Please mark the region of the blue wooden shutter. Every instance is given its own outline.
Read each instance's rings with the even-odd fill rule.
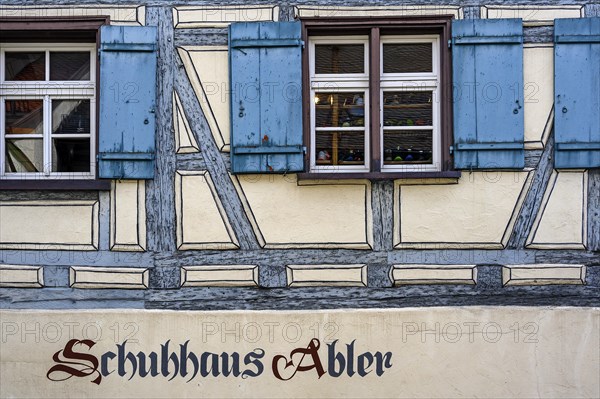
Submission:
[[[555,168],[593,168],[600,167],[600,18],[584,18],[580,19],[555,19],[555,122],[554,126],[555,140],[555,155],[554,162]]]
[[[256,22],[231,24],[229,30],[229,43],[231,98],[231,155],[232,173],[282,173],[303,171],[302,108],[302,57],[301,22]]]
[[[472,19],[470,20],[454,20],[452,26],[452,46],[454,97],[453,111],[454,131],[454,166],[459,169],[519,169],[524,167],[523,69],[522,34],[522,19]]]
[[[100,47],[100,92],[99,97],[100,105],[98,162],[100,178],[123,179],[152,179],[154,175],[155,137],[156,59],[156,27],[103,26],[100,31],[101,38]]]

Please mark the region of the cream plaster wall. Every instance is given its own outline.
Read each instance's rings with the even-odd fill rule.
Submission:
[[[492,172],[464,172],[458,184],[450,185],[416,186],[402,186],[395,184],[395,214],[394,241],[396,247],[419,248],[444,248],[448,247],[487,248],[504,248],[512,230],[518,210],[529,186],[532,172],[518,172],[494,171]]]
[[[111,227],[110,242],[111,250],[124,251],[141,251],[145,250],[146,244],[146,219],[145,196],[145,181],[113,181],[111,192]]]
[[[0,355],[0,380],[11,382],[0,384],[0,397],[108,398],[115,397],[163,398],[168,397],[270,398],[375,397],[416,398],[533,398],[596,398],[600,396],[600,308],[507,307],[456,307],[321,311],[221,311],[217,312],[124,310],[70,311],[0,311],[3,331]],[[79,351],[99,357],[108,350],[117,353],[117,345],[127,339],[125,351],[161,354],[161,345],[170,339],[169,350],[179,354],[179,345],[189,340],[188,349],[198,355],[205,351],[219,354],[237,352],[242,356],[257,348],[264,349],[263,373],[256,378],[197,376],[188,383],[189,377],[177,376],[170,381],[162,376],[129,379],[131,367],[127,365],[128,374],[121,378],[116,371],[101,379],[99,386],[90,382],[95,376],[73,377],[65,381],[49,381],[45,375],[55,363],[51,358],[71,338],[88,338],[98,343],[87,352],[86,347],[78,346]],[[337,339],[336,352],[341,351],[347,360],[346,345],[354,341],[354,364],[356,373],[357,356],[365,352],[391,352],[391,366],[380,376],[375,375],[374,366],[366,377],[343,375],[335,379],[328,373],[319,378],[314,370],[299,372],[287,382],[274,378],[271,365],[274,356],[280,354],[288,357],[294,348],[305,348],[314,336],[321,338],[319,357],[327,371],[327,344]],[[116,358],[109,363],[109,370],[115,369]],[[303,364],[312,364],[308,357]]]
[[[554,6],[550,5],[539,6],[541,5],[529,6],[506,6],[488,5],[481,7],[481,18],[522,18],[525,25],[531,26],[546,25],[552,25],[555,18],[578,18],[584,16],[584,8],[580,5],[561,5]]]
[[[372,240],[371,205],[371,187],[368,181],[352,181],[329,185],[325,184],[298,185],[295,175],[244,175],[237,177],[231,176],[241,198],[247,214],[262,245],[267,248],[297,248],[301,247],[370,249]]]
[[[182,105],[176,91],[173,92],[173,115],[175,139],[176,151],[178,153],[195,153],[199,152],[199,147],[192,133],[188,121],[184,114]]]
[[[237,5],[233,6],[221,5],[217,7],[211,6],[176,6],[173,11],[174,24],[175,28],[218,28],[227,27],[230,23],[235,22],[277,21],[279,16],[279,7],[262,3],[261,5]]]
[[[228,50],[226,46],[190,46],[178,48],[178,51],[207,121],[218,148],[223,151],[229,151],[230,139],[230,103],[229,80]]]
[[[585,249],[587,236],[587,172],[579,171],[554,171],[542,199],[542,206],[537,216],[526,245],[531,248],[552,248],[575,249]]]
[[[198,249],[237,249],[239,246],[224,210],[215,189],[214,184],[207,171],[177,171],[175,181],[175,197],[177,220],[177,241],[179,250]]]
[[[417,6],[407,5],[409,6],[374,6],[360,7],[344,6],[310,5],[300,5],[296,7],[296,17],[321,17],[325,18],[338,17],[378,17],[401,16],[441,15],[452,15],[456,18],[462,18],[462,10],[460,7],[442,6],[425,6],[421,5]]]
[[[0,248],[31,249],[97,250],[98,246],[98,214],[99,206],[97,201],[69,201],[56,200],[52,201],[0,201]]]
[[[60,17],[91,16],[106,15],[110,16],[111,25],[124,25],[141,26],[145,25],[145,17],[146,11],[145,6],[128,5],[124,6],[117,5],[105,6],[104,7],[80,5],[75,7],[69,6],[60,6],[44,5],[43,7],[35,6],[2,6],[0,9],[0,17],[22,17],[26,18],[45,17]]]
[[[553,125],[554,85],[554,49],[552,44],[529,43],[524,45],[523,51],[524,85],[523,89],[524,99],[524,106],[525,148],[530,149],[541,149],[546,142]]]

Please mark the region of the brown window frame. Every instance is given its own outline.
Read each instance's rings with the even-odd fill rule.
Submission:
[[[83,42],[94,43],[99,48],[101,26],[110,24],[110,16],[75,16],[71,17],[39,17],[33,18],[11,17],[0,18],[0,35],[4,38],[8,37],[8,41],[21,42],[34,42],[47,43],[67,40],[74,43]],[[94,179],[85,179],[27,180],[16,180],[0,179],[0,190],[110,190],[111,181],[98,178],[97,164]],[[98,58],[96,64],[96,100],[100,94],[99,80],[100,72]],[[96,115],[99,115],[99,101],[96,101]],[[98,132],[99,117],[96,117],[96,132]],[[96,133],[96,150],[98,147],[99,135]]]
[[[343,173],[311,172],[309,168],[312,150],[310,146],[311,140],[309,54],[306,45],[303,54],[302,64],[303,74],[303,136],[306,147],[305,160],[306,172],[298,175],[299,179],[350,179],[365,178],[373,180],[385,180],[415,178],[460,178],[460,171],[453,170],[450,149],[452,141],[452,100],[451,57],[450,50],[447,44],[451,37],[451,22],[454,17],[450,15],[433,16],[368,18],[345,17],[327,18],[310,17],[301,19],[303,40],[307,45],[311,36],[323,35],[334,36],[345,36],[355,34],[369,35],[369,85],[370,121],[369,125],[370,137],[370,172],[360,173],[351,172]],[[423,172],[414,171],[408,172],[381,172],[380,119],[380,39],[383,34],[406,34],[414,35],[434,33],[440,35],[440,91],[441,167],[441,171]]]

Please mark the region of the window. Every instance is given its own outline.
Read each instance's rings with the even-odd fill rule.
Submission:
[[[309,111],[305,120],[308,151],[309,171],[315,173],[412,173],[440,172],[449,170],[451,132],[450,127],[449,52],[446,46],[441,46],[448,38],[450,18],[428,19],[403,19],[378,21],[354,19],[350,20],[336,19],[326,20],[310,19],[303,21],[308,47],[305,63],[305,106]]]
[[[2,43],[0,53],[0,179],[39,179],[56,178],[93,179],[95,175],[96,111],[96,78],[95,45],[71,43]]]

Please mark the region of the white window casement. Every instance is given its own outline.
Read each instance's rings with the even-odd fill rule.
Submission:
[[[94,179],[96,172],[96,70],[95,45],[80,43],[1,43],[0,51],[0,179]]]
[[[442,170],[442,142],[440,89],[441,85],[440,36],[435,34],[411,35],[380,35],[377,46],[373,48],[375,42],[368,36],[309,36],[310,123],[310,171],[322,173],[372,172],[377,169],[383,172],[437,172]],[[377,68],[368,68],[372,62],[378,62]],[[371,158],[377,158],[377,168],[372,163]],[[376,80],[371,74],[371,70],[376,70]],[[377,93],[380,99],[370,101]]]

